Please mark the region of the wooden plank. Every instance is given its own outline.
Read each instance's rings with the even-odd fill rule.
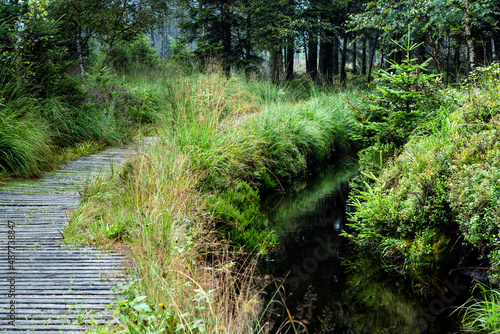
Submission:
[[[85,296],[89,298],[95,298],[105,296],[117,296],[113,291],[109,290],[110,285],[106,285],[108,286],[103,286],[98,289],[73,289],[70,287],[66,289],[61,289],[61,287],[53,287],[49,289],[45,286],[44,288],[32,289],[28,290],[20,288],[15,290],[15,297],[12,299],[19,300],[23,300],[27,298],[33,298],[35,299],[40,298],[44,299],[47,296],[58,297],[70,296],[68,297],[74,298],[80,296]],[[9,293],[6,291],[0,293],[0,297],[6,297]],[[7,301],[0,299],[0,304],[4,303]],[[8,299],[7,302],[11,302]]]
[[[109,318],[93,318],[86,321],[79,319],[48,319],[42,324],[46,326],[51,325],[79,325],[96,323],[99,324],[105,324]],[[39,319],[16,319],[16,325],[22,327],[26,328],[29,326],[40,326]]]
[[[78,325],[80,321],[87,323],[96,322],[104,322],[110,318],[109,316],[107,317],[89,316],[89,319],[87,321],[83,321],[83,319],[74,318],[68,319],[55,318],[53,319],[46,319],[44,322],[45,325],[64,325],[75,324],[75,321]],[[31,319],[17,319],[15,323],[19,326],[34,325],[40,325],[40,321],[45,319],[39,319],[33,318]]]
[[[38,330],[37,328],[36,332],[29,330],[9,330],[2,333],[9,334],[14,333],[33,334],[31,333],[38,334],[58,334],[62,333],[67,334],[78,333],[82,333],[83,330],[78,331],[74,331],[70,330],[66,331],[67,330],[61,329],[56,331],[52,331]]]
[[[118,166],[135,147],[114,149],[81,158],[65,165],[60,170],[48,174],[41,180],[17,182],[5,188],[0,189],[0,280],[5,281],[15,275],[16,326],[7,326],[5,320],[10,302],[6,285],[0,285],[0,330],[6,329],[6,333],[28,330],[39,334],[64,332],[69,333],[81,333],[84,326],[73,325],[76,318],[83,324],[98,320],[101,324],[110,319],[110,311],[103,313],[105,308],[116,300],[116,294],[112,291],[112,287],[125,280],[121,270],[125,257],[120,254],[105,252],[88,247],[77,248],[62,244],[62,232],[69,221],[67,217],[67,210],[75,208],[80,200],[80,193],[89,179],[99,177]],[[16,245],[7,252],[8,234],[12,230],[6,221],[13,221]],[[5,260],[9,254],[14,255],[14,261],[9,263]],[[76,314],[84,314],[83,318]]]
[[[36,330],[41,327],[45,329],[43,330],[47,332],[50,331],[54,331],[67,330],[65,331],[72,330],[83,330],[82,326],[80,325],[68,325],[60,326],[47,324],[43,324],[35,327],[32,325],[16,325],[14,328],[17,330],[23,330],[21,331],[30,330],[35,330],[37,334],[40,331]]]
[[[30,291],[45,291],[49,293],[52,291],[59,291],[54,288],[70,291],[83,291],[87,290],[92,291],[102,290],[106,289],[110,291],[115,285],[107,281],[80,281],[82,282],[74,281],[75,282],[46,280],[47,281],[41,281],[35,284],[30,282],[16,282],[16,294],[18,290],[21,293],[30,293]],[[56,283],[57,285],[51,284]]]
[[[88,308],[94,308],[97,304],[98,308],[102,305],[108,305],[113,303],[117,300],[114,298],[106,298],[106,296],[98,295],[94,297],[90,296],[84,296],[80,298],[67,296],[68,297],[60,296],[46,296],[42,298],[35,299],[31,298],[16,298],[16,310],[37,308],[35,309],[56,308],[67,308],[74,305],[74,306]],[[9,309],[10,305],[8,302],[0,303],[0,312]]]

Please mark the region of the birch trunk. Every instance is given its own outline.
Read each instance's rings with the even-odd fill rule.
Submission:
[[[468,51],[468,57],[469,69],[471,72],[475,70],[475,65],[476,60],[475,59],[475,49],[473,40],[472,35],[472,25],[470,17],[470,0],[466,0],[465,3],[466,4],[465,11],[466,16],[465,17],[465,35]]]
[[[81,76],[84,76],[85,74],[84,64],[82,48],[81,37],[81,29],[79,25],[77,25],[75,33],[76,40],[76,44],[78,56],[78,60],[80,71]]]

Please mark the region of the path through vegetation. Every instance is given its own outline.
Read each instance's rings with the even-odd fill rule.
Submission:
[[[91,248],[76,248],[61,244],[63,231],[68,221],[67,211],[77,205],[85,185],[91,178],[108,172],[123,162],[131,148],[116,148],[78,159],[39,180],[15,183],[0,189],[0,332],[8,333],[22,331],[40,333],[78,333],[83,331],[85,327],[93,323],[102,323],[111,319],[111,311],[105,309],[116,300],[112,288],[121,278],[121,269],[122,255],[105,253]]]

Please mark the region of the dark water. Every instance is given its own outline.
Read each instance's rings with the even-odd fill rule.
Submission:
[[[265,198],[263,205],[280,240],[280,248],[270,256],[266,270],[273,277],[278,279],[267,292],[269,298],[273,297],[274,302],[269,303],[268,321],[272,322],[273,332],[288,333],[301,332],[306,333],[462,333],[455,316],[449,314],[469,297],[469,282],[464,277],[456,276],[436,277],[440,290],[417,284],[384,266],[369,254],[353,254],[344,237],[339,235],[345,227],[347,212],[351,209],[346,204],[349,191],[348,180],[356,171],[356,164],[347,160],[324,169],[319,176],[302,185],[298,185],[296,191],[286,195],[270,195]]]

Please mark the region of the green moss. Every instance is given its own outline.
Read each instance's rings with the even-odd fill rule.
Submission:
[[[227,178],[214,178],[206,186],[204,190],[207,195],[207,209],[212,215],[218,223],[218,228],[222,233],[222,235],[230,239],[236,245],[244,248],[251,252],[259,253],[264,252],[270,247],[274,245],[276,241],[271,231],[267,229],[267,221],[264,215],[260,211],[260,199],[257,191],[247,183],[242,180]]]

